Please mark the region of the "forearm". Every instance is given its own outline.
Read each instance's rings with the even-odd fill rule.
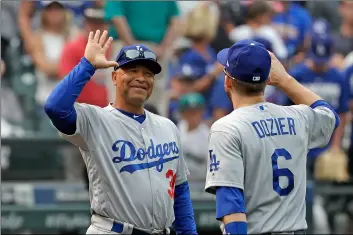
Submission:
[[[161,44],[161,47],[164,49],[169,49],[170,46],[175,40],[179,35],[180,33],[179,29],[180,23],[180,21],[178,17],[173,17],[171,20],[170,24],[167,31]]]
[[[277,86],[296,104],[302,104],[310,106],[310,105],[319,100],[322,100],[322,98],[301,84],[295,79],[291,77],[282,83]]]
[[[175,187],[175,195],[174,206],[175,220],[173,224],[173,227],[178,235],[180,234],[184,235],[191,234],[197,234],[196,226],[190,195],[189,186],[187,182],[184,183]]]
[[[123,16],[119,16],[121,17],[115,17],[113,20],[113,22],[121,40],[123,40],[126,44],[131,45],[135,43],[135,40],[128,25],[125,17]]]
[[[211,71],[211,72],[207,74],[202,78],[196,81],[195,80],[194,86],[193,88],[194,92],[202,92],[208,89],[217,78],[222,71],[223,70],[223,66],[220,64],[218,63],[217,62]]]
[[[332,140],[332,147],[339,148],[341,148],[342,139],[344,134],[344,128],[346,124],[347,120],[347,114],[345,113],[341,113],[340,115],[339,113],[340,122],[339,126],[338,126],[333,135]]]
[[[74,134],[76,130],[76,112],[74,108],[74,104],[76,100],[81,92],[83,88],[95,71],[94,67],[84,58],[83,58],[79,64],[61,81],[58,84],[51,93],[48,98],[45,104],[44,108],[46,113],[51,120],[53,124],[57,129],[63,133],[68,134]]]
[[[58,75],[58,65],[57,63],[47,62],[43,60],[42,60],[37,63],[39,70],[40,70],[49,77],[57,77]]]
[[[33,36],[31,22],[31,17],[33,13],[32,11],[34,2],[30,1],[22,1],[20,4],[18,15],[18,25],[20,34],[26,46],[26,50],[30,50],[31,40],[32,40]],[[30,53],[30,51],[26,52]]]
[[[247,234],[247,222],[245,212],[245,203],[243,191],[241,189],[232,187],[219,187],[216,191],[216,218],[222,221],[224,225],[224,229],[226,234]]]

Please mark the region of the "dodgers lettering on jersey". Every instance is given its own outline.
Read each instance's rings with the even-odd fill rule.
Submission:
[[[328,107],[319,106],[314,109],[304,105],[282,106],[264,102],[259,104],[240,108],[215,122],[212,126],[209,138],[209,152],[207,176],[205,190],[214,194],[217,187],[234,187],[242,189],[244,193],[249,234],[257,234],[273,232],[285,232],[306,229],[307,225],[305,220],[306,170],[307,154],[309,149],[326,145],[330,139],[335,126],[335,115]]]
[[[264,119],[257,121],[255,121],[251,123],[253,127],[258,135],[259,138],[262,138],[270,136],[285,135],[296,135],[294,119],[289,117],[285,118],[281,117],[282,118],[272,118]]]
[[[158,172],[162,172],[164,163],[175,160],[175,159],[179,158],[179,149],[175,141],[168,143],[154,145],[153,139],[150,139],[150,145],[147,149],[141,148],[136,149],[136,148],[131,142],[123,140],[119,140],[114,143],[111,149],[116,152],[120,152],[119,156],[117,156],[112,159],[113,163],[130,162],[142,162],[140,163],[126,165],[120,169],[120,172],[128,172],[132,174],[136,171],[145,169],[155,167]],[[145,158],[147,157],[150,159],[156,161],[145,163]],[[175,156],[168,157],[171,153]],[[168,158],[163,158],[167,156]]]
[[[76,133],[70,136],[62,134],[64,138],[78,146],[87,167],[90,186],[90,197],[91,207],[97,214],[111,218],[118,221],[132,224],[137,228],[153,230],[162,230],[170,226],[174,220],[174,188],[187,180],[186,176],[188,173],[181,150],[179,133],[175,125],[168,119],[151,113],[145,110],[146,119],[141,123],[115,109],[110,105],[104,108],[85,104],[74,103],[77,114],[77,126]]]

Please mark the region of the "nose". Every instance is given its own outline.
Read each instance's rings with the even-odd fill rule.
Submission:
[[[136,78],[135,79],[140,82],[144,82],[145,80],[144,73],[142,69],[138,69],[137,73],[136,74]]]

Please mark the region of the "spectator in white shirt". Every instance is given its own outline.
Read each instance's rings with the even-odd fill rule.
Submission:
[[[209,128],[206,124],[202,122],[205,109],[205,102],[204,98],[201,94],[197,93],[189,93],[182,96],[180,100],[179,106],[181,114],[181,119],[178,124],[178,127],[180,131],[181,145],[182,145],[184,157],[187,165],[190,172],[190,181],[200,181],[204,182],[206,175],[208,151],[207,146],[208,142]]]
[[[241,40],[248,39],[252,39],[256,37],[260,37],[265,39],[269,41],[273,46],[273,51],[276,56],[282,60],[286,59],[288,54],[286,47],[283,41],[280,36],[271,25],[271,19],[273,10],[269,2],[258,0],[260,1],[255,1],[248,6],[246,17],[246,24],[235,27],[229,34],[229,38],[234,42]]]

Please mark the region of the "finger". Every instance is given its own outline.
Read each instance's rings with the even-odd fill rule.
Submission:
[[[113,42],[113,38],[111,37],[110,36],[103,47],[104,51],[107,51],[112,43]]]
[[[115,67],[120,65],[115,61],[108,61],[107,64],[108,67]]]
[[[94,41],[96,43],[100,42],[99,41],[100,34],[100,30],[97,30],[95,34],[93,42]]]
[[[108,31],[106,30],[105,29],[102,35],[99,40],[99,46],[100,44],[103,48],[104,43],[106,40],[107,34],[108,36]]]
[[[88,37],[88,41],[91,42],[93,41],[93,33],[91,30]]]

